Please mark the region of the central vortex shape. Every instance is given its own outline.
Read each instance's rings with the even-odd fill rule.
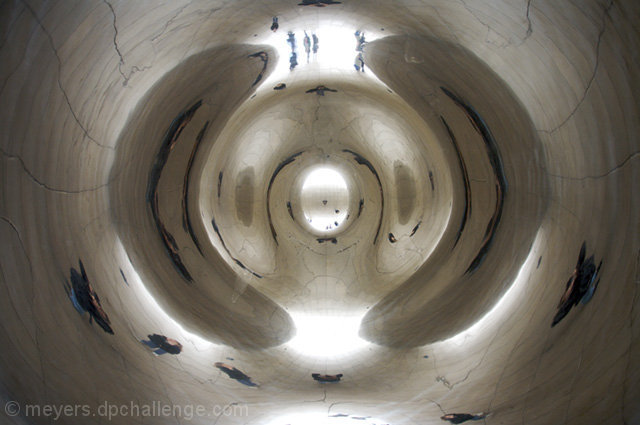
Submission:
[[[312,170],[305,179],[300,194],[301,206],[305,219],[314,231],[322,234],[331,233],[341,230],[341,226],[347,218],[350,195],[347,183],[341,173],[329,167],[323,167]]]

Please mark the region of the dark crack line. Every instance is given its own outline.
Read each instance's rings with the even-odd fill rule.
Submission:
[[[180,8],[165,24],[161,31],[156,35],[152,37],[150,41],[153,43],[156,40],[164,34],[168,28],[181,13],[188,7],[192,4],[192,1],[189,1],[189,2]]]
[[[206,21],[216,12],[222,9],[222,6],[219,7],[211,8],[206,16],[200,23],[198,27],[193,34],[193,36],[190,41],[188,46],[184,50],[185,53],[181,57],[179,62],[182,62],[184,59],[188,54],[195,41],[198,34],[200,30]]]
[[[576,113],[585,100],[596,77],[599,66],[600,56],[600,49],[602,40],[606,27],[606,19],[613,5],[613,0],[610,1],[603,13],[601,29],[599,33],[596,45],[596,54],[595,63],[592,74],[588,82],[581,98],[568,116],[557,126],[550,130],[538,130],[544,133],[553,134],[565,125]]]
[[[103,3],[107,5],[110,10],[112,17],[114,33],[113,40],[114,48],[119,58],[118,70],[120,74],[124,80],[122,85],[125,86],[128,84],[128,78],[122,70],[122,66],[126,64],[123,56],[119,48],[117,38],[118,38],[117,19],[114,8],[111,3],[107,0],[103,0]]]
[[[23,160],[20,156],[10,154],[1,149],[0,150],[0,154],[10,159],[19,161],[24,171],[31,179],[34,182],[39,186],[43,188],[52,192],[60,193],[65,194],[76,194],[95,191],[99,190],[109,185],[117,176],[115,176],[110,180],[98,186],[86,189],[70,190],[66,190],[52,187],[41,181],[36,177],[32,173],[27,167]]]
[[[97,145],[103,148],[114,150],[116,148],[100,143],[88,133],[88,131],[80,121],[75,111],[72,106],[68,96],[64,88],[60,79],[62,68],[62,63],[50,33],[46,29],[37,15],[30,5],[25,2],[25,0],[20,0],[30,12],[41,29],[47,37],[56,58],[58,66],[58,70],[57,83],[64,97],[68,107],[74,119],[83,132],[85,136]]]
[[[14,24],[18,21],[24,10],[20,10],[13,18],[7,27],[6,30],[7,37],[1,41],[0,46],[0,50],[2,50],[9,39],[9,35],[10,35],[13,29]]]
[[[22,61],[20,61],[12,70],[5,80],[0,88],[0,93],[3,93],[6,86],[8,82],[13,76],[18,69],[19,69],[22,64]]]
[[[29,263],[29,267],[31,275],[33,276],[33,269],[31,261],[23,241],[20,233],[18,229],[15,225],[9,218],[0,215],[0,219],[4,221],[9,224],[17,235],[26,258]]]
[[[606,177],[621,169],[623,167],[630,161],[639,155],[640,155],[640,151],[631,154],[624,159],[621,163],[605,173],[600,175],[579,177],[575,177],[565,176],[548,173],[546,174],[552,177],[568,180],[581,181],[589,179],[598,179]]]
[[[446,415],[446,412],[441,405],[441,404],[434,400],[428,398],[427,400],[428,400],[432,403],[436,405],[443,414],[444,415]]]
[[[525,36],[521,44],[525,41],[531,36],[533,31],[532,26],[532,22],[530,16],[530,9],[532,0],[528,0],[527,4],[526,13],[526,19],[528,23],[527,31]]]
[[[497,337],[501,333],[502,328],[505,324],[503,323],[498,329],[489,343],[482,356],[478,363],[474,366],[468,371],[463,379],[459,380],[454,383],[449,385],[449,389],[453,389],[457,385],[467,380],[471,374],[481,366],[487,356],[489,351]]]

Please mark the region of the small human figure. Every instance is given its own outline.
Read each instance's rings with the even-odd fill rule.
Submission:
[[[362,52],[366,43],[364,32],[357,30],[354,34],[357,43],[356,47],[356,51]]]
[[[312,378],[317,381],[323,383],[335,383],[340,381],[343,374],[330,375],[324,374],[312,373]]]
[[[272,90],[282,90],[286,88],[286,84],[284,83],[280,83],[278,84],[272,88],[274,89]]]
[[[297,4],[300,6],[309,6],[324,7],[328,5],[339,4],[341,4],[341,2],[330,0],[302,0],[302,2]]]
[[[108,316],[101,306],[99,297],[90,284],[85,268],[81,260],[79,260],[80,273],[75,268],[70,268],[70,274],[71,286],[67,281],[65,289],[75,309],[82,314],[86,311],[89,315],[91,324],[93,320],[107,333],[114,334],[113,330],[110,325],[110,321]]]
[[[290,71],[291,71],[298,65],[297,58],[297,54],[294,52],[292,52],[290,56]]]
[[[183,347],[177,340],[167,337],[163,335],[155,334],[149,334],[148,337],[148,341],[145,340],[141,341],[144,344],[155,350],[154,353],[156,355],[162,355],[167,353],[171,354],[176,355],[181,353]]]
[[[354,68],[355,66],[356,71],[360,71],[365,72],[364,61],[363,55],[362,52],[359,52],[356,56],[354,63]]]
[[[275,16],[272,19],[272,24],[270,28],[272,32],[273,31],[275,33],[279,27],[278,18],[279,17]]]
[[[231,378],[247,386],[253,387],[257,387],[259,385],[252,381],[250,377],[238,369],[230,365],[220,362],[216,362],[214,365],[219,369],[226,374]]]
[[[290,46],[292,50],[292,52],[295,51],[296,45],[295,34],[291,31],[290,31],[286,34],[288,35],[287,42]]]
[[[312,89],[307,90],[305,93],[310,93],[315,92],[316,94],[320,96],[324,96],[325,91],[333,92],[337,92],[337,90],[333,89],[331,89],[323,85],[318,85],[318,86]]]
[[[471,414],[465,413],[458,413],[446,414],[440,418],[444,421],[448,421],[453,424],[460,424],[467,421],[475,421],[484,419],[488,414],[482,413]]]
[[[313,45],[312,49],[314,54],[316,54],[318,50],[319,46],[319,40],[316,34],[314,32],[312,35]]]
[[[303,43],[306,55],[307,55],[307,63],[309,63],[309,60],[311,48],[311,42],[310,38],[306,32],[305,30],[304,32],[305,37],[304,35]]]
[[[593,254],[585,260],[586,252],[586,242],[583,242],[575,268],[566,284],[564,292],[557,307],[557,311],[550,326],[553,327],[563,319],[568,314],[572,307],[576,306],[580,301],[584,304],[588,303],[591,299],[596,290],[600,280],[598,276],[602,264],[602,260],[596,268]]]

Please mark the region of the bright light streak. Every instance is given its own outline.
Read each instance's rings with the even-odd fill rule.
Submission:
[[[304,413],[292,413],[281,416],[268,423],[268,425],[339,425],[348,424],[352,425],[356,423],[359,425],[378,425],[387,424],[389,423],[377,418],[365,416],[361,417],[353,415],[337,415],[333,416],[318,412],[306,412]]]
[[[159,315],[153,319],[157,322],[162,324],[166,323],[177,328],[183,338],[193,344],[196,349],[201,350],[205,350],[213,346],[213,343],[187,330],[164,311],[146,287],[144,283],[136,271],[133,266],[126,272],[133,276],[128,280],[133,283],[132,287],[136,291],[136,295],[141,306],[141,308],[148,309],[154,314]],[[125,249],[120,240],[118,239],[117,243],[123,258],[127,258]],[[170,335],[168,336],[179,340],[181,338],[177,335]],[[157,332],[158,330],[152,330]]]
[[[464,340],[468,338],[485,338],[484,333],[488,333],[494,329],[490,324],[502,321],[507,313],[509,309],[526,298],[523,293],[527,287],[526,283],[530,280],[525,276],[537,256],[533,248],[523,263],[515,279],[509,288],[493,307],[486,314],[467,329],[440,343],[445,344],[450,344],[454,346],[459,346],[463,345]]]
[[[301,354],[311,357],[338,357],[348,355],[366,347],[370,344],[358,336],[362,315],[354,316],[340,316],[296,314],[292,313],[292,317],[296,326],[296,336],[287,344],[293,349]]]
[[[305,180],[302,190],[333,188],[337,190],[346,190],[347,186],[345,181],[341,174],[333,169],[329,168],[317,168],[310,173]]]

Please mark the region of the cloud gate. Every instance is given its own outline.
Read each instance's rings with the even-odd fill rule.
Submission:
[[[400,425],[454,423],[518,424],[640,424],[640,24],[640,3],[633,0],[407,0],[129,1],[107,0],[8,0],[0,4],[0,241],[0,392],[2,424],[121,424]]]

